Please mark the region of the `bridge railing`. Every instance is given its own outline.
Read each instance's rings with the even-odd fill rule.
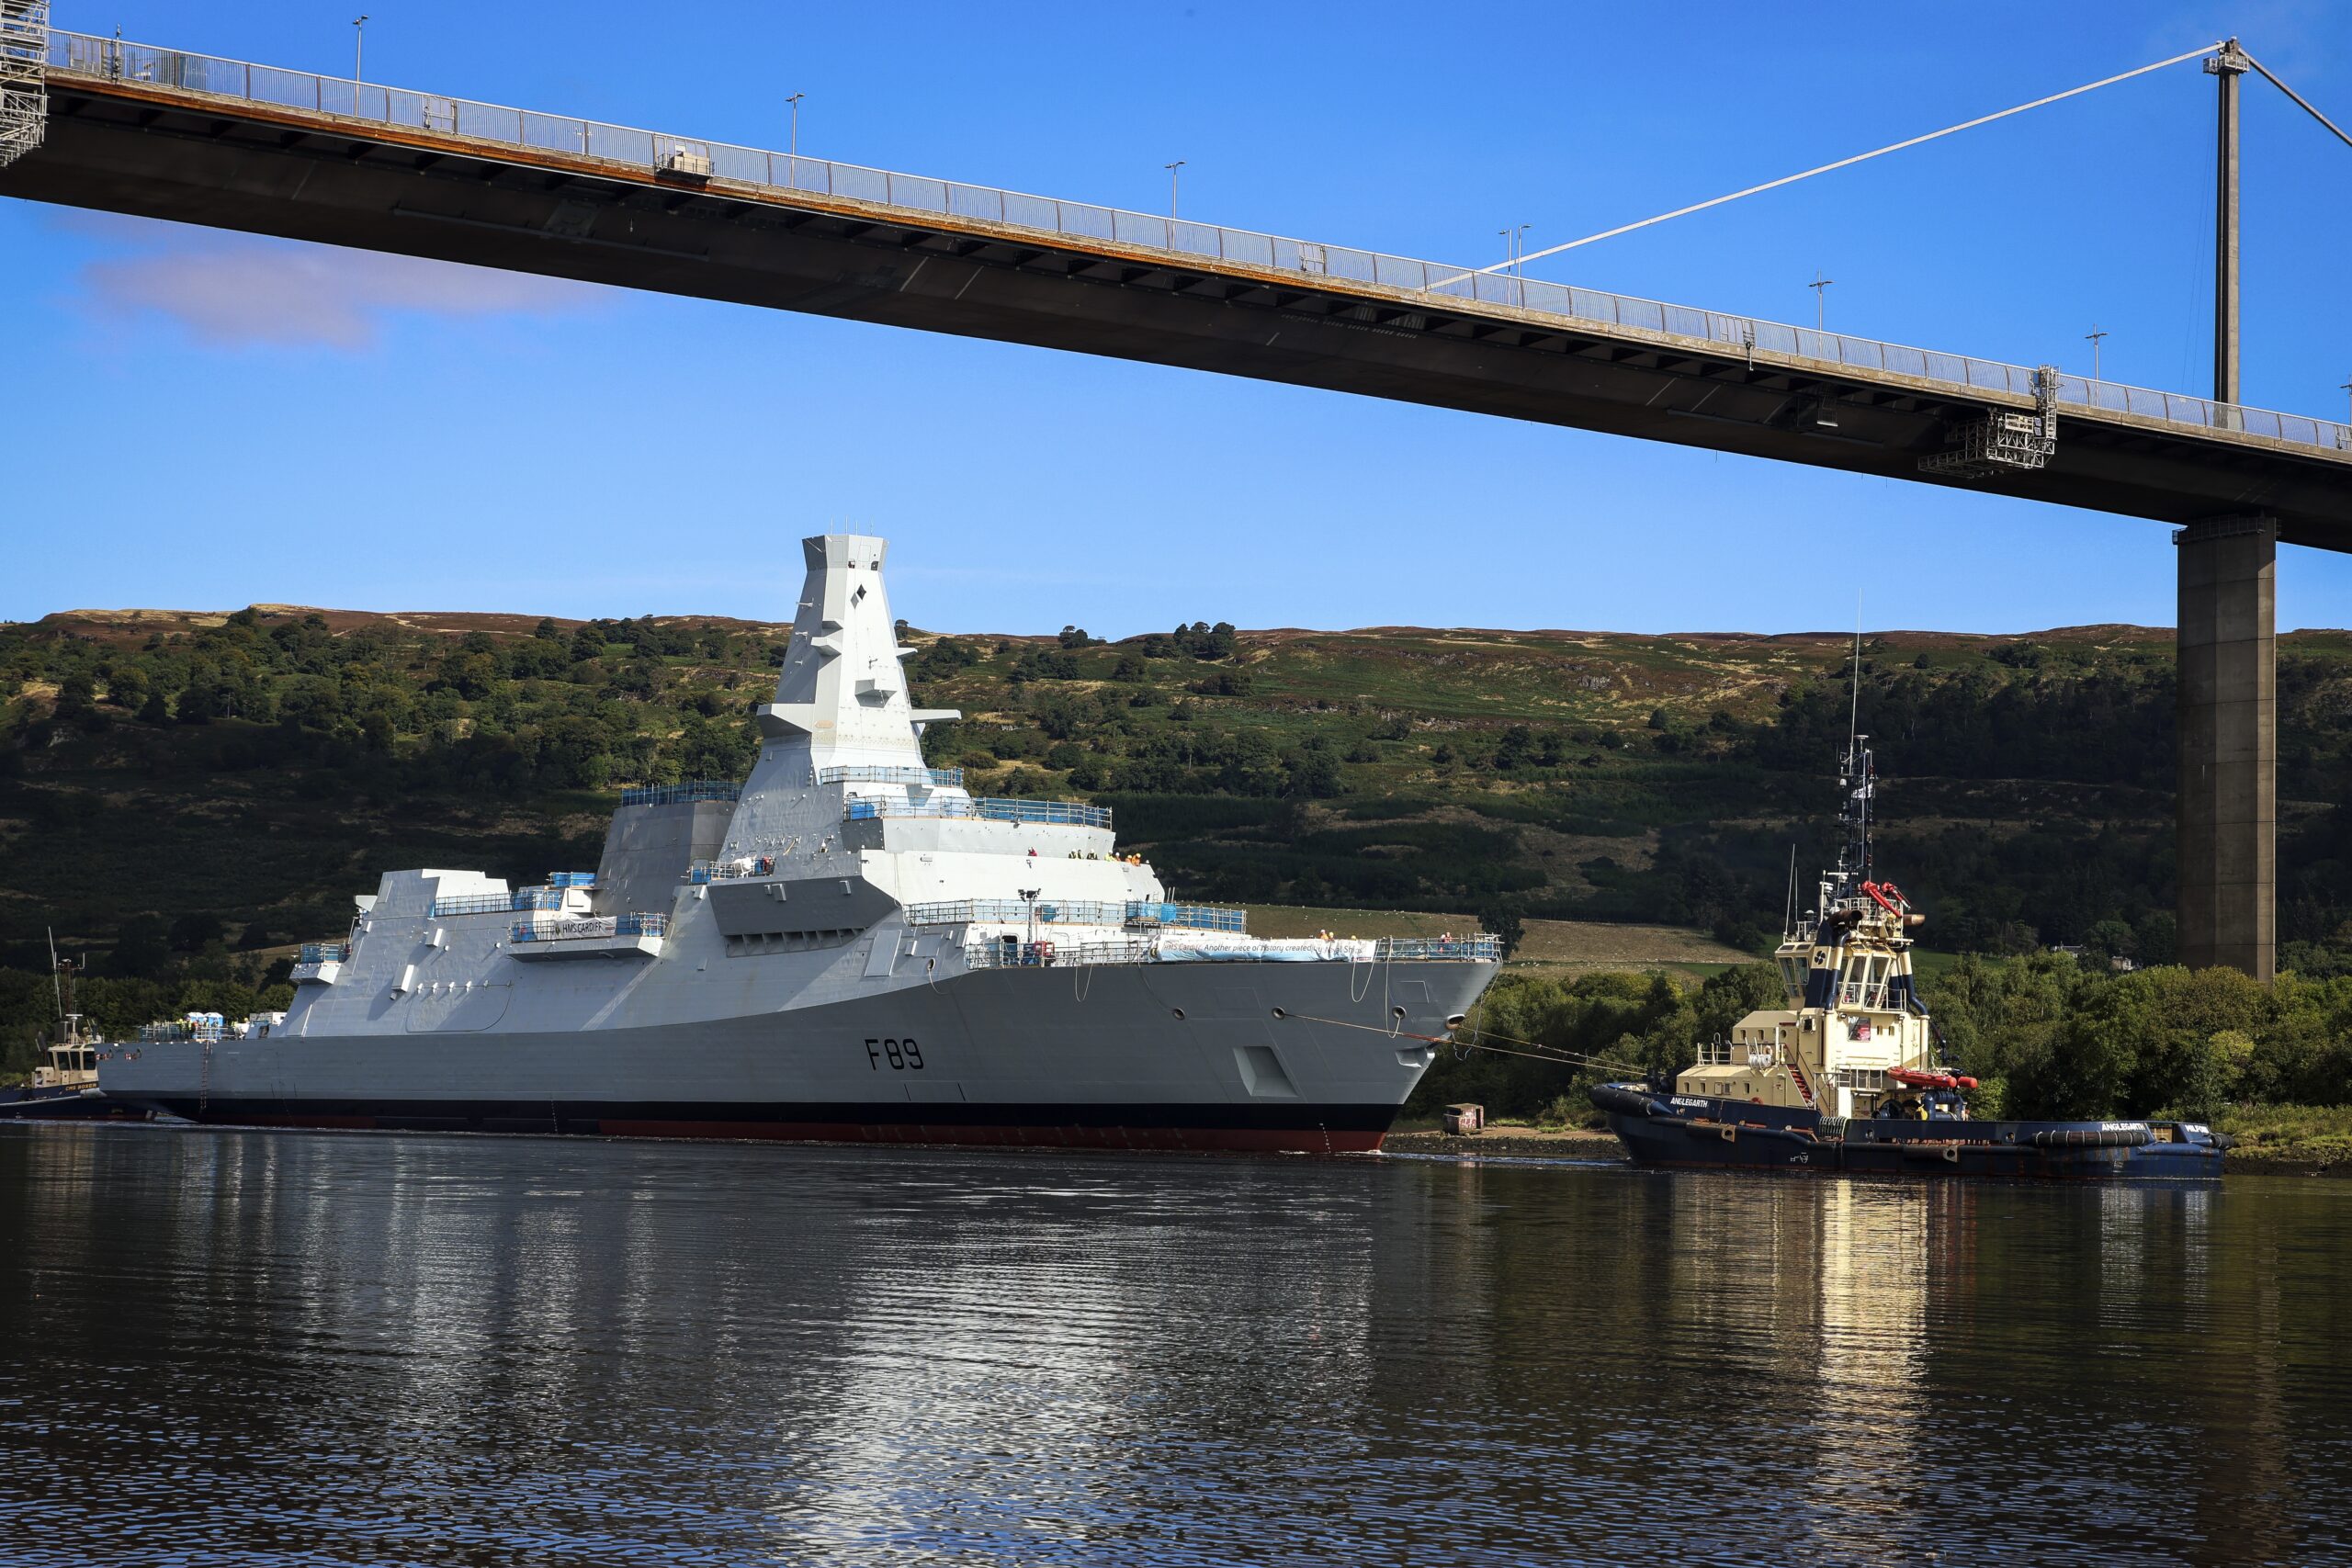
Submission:
[[[1096,241],[1391,291],[1410,302],[1471,301],[1545,317],[1706,341],[1723,347],[1908,378],[1972,391],[2034,397],[2033,368],[1545,281],[1198,222],[584,120],[51,29],[48,62],[54,71],[147,84],[628,166],[987,223],[1082,241]],[[2352,452],[2352,424],[2069,376],[2059,378],[2057,402],[2203,429],[2239,432],[2331,452]]]

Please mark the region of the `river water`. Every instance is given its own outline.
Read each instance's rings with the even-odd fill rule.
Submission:
[[[1614,1166],[1405,1159],[1203,1158],[49,1127],[0,1134],[0,1562],[1340,1563],[2352,1562],[2352,1182],[2233,1177],[2221,1190],[2072,1190],[1643,1173]]]

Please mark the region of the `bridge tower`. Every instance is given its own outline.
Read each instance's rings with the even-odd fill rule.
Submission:
[[[0,168],[40,145],[43,139],[47,115],[45,82],[49,38],[49,0],[0,0]]]
[[[2177,530],[2177,920],[2180,960],[2192,967],[2230,964],[2267,984],[2276,970],[2276,519],[2257,514],[2211,518]],[[2238,403],[2238,85],[2252,62],[2232,38],[2204,66],[2219,82],[2214,398],[2226,405]]]

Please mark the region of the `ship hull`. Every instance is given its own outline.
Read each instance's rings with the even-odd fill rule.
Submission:
[[[1659,1099],[1611,1086],[1595,1099],[1608,1098],[1607,1121],[1635,1164],[1666,1168],[1917,1179],[1967,1179],[2131,1182],[2213,1181],[2223,1174],[2225,1142],[2167,1141],[2158,1135],[2177,1124],[1994,1122],[1867,1122],[1823,1134],[1815,1113],[1683,1097]]]
[[[989,970],[841,1002],[689,1021],[534,1032],[515,1028],[178,1042],[119,1050],[100,1065],[107,1095],[200,1123],[404,1131],[1325,1153],[1375,1150],[1433,1055],[1426,1036],[1441,1036],[1492,977],[1492,963],[1434,962],[1384,964],[1235,963]]]

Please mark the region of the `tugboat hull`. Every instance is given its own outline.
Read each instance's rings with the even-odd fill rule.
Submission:
[[[2228,1141],[2196,1123],[1997,1122],[1852,1122],[1826,1128],[1815,1113],[1693,1097],[1655,1095],[1634,1085],[1598,1088],[1593,1094],[1634,1163],[1658,1167],[1919,1178],[2138,1181],[2213,1180],[2221,1178]]]
[[[94,1088],[69,1087],[65,1088],[0,1091],[0,1121],[141,1121],[153,1119],[150,1110],[108,1098]]]

